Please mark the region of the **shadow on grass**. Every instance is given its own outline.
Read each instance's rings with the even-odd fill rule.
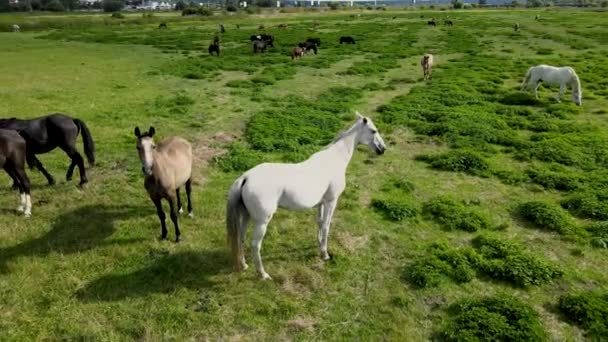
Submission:
[[[198,289],[211,287],[215,283],[208,278],[225,269],[228,270],[230,266],[227,253],[221,250],[197,252],[187,251],[171,254],[167,251],[151,251],[149,257],[153,260],[149,266],[131,273],[107,275],[95,280],[76,292],[76,297],[84,302],[107,301],[115,301],[130,297],[140,297],[155,293],[171,293],[181,288]]]
[[[114,244],[114,242],[104,240],[111,236],[115,231],[114,222],[153,213],[152,207],[116,206],[94,205],[87,205],[62,214],[57,218],[49,231],[42,236],[7,248],[0,249],[0,273],[6,273],[8,269],[7,264],[9,260],[20,257],[33,256],[44,256],[51,253],[71,254],[89,250],[104,244]],[[116,244],[134,243],[137,239],[122,241],[117,241]]]

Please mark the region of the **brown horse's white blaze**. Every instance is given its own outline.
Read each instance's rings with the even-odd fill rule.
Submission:
[[[421,64],[423,71],[423,76],[424,80],[426,80],[430,78],[432,70],[433,62],[433,55],[431,54],[426,54],[422,57]]]
[[[161,202],[163,198],[169,202],[171,219],[175,226],[176,242],[180,241],[180,232],[178,224],[178,212],[182,212],[179,188],[185,185],[188,203],[188,216],[193,217],[191,200],[192,148],[189,142],[179,137],[171,137],[164,140],[157,145],[153,139],[156,130],[151,126],[148,132],[142,133],[137,126],[134,131],[137,138],[137,148],[145,177],[144,185],[151,199],[155,205],[161,224],[161,239],[166,239],[167,233],[164,213]]]

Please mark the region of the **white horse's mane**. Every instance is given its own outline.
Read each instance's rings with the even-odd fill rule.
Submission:
[[[351,133],[356,129],[360,121],[358,119],[351,127],[343,131],[336,136],[336,138],[327,146],[330,146]]]

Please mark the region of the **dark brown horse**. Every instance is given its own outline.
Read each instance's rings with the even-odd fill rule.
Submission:
[[[50,185],[54,184],[55,180],[44,168],[42,164],[36,157],[37,154],[43,154],[51,151],[58,147],[64,151],[70,158],[71,162],[66,174],[66,180],[71,181],[75,166],[78,166],[80,174],[80,187],[88,182],[83,158],[76,148],[76,141],[79,134],[82,135],[85,153],[90,164],[94,166],[95,158],[95,146],[90,131],[83,121],[60,113],[55,113],[49,115],[33,119],[22,120],[14,118],[8,119],[0,119],[0,128],[17,131],[25,140],[27,144],[27,148],[26,161],[31,168],[35,167],[43,173]]]
[[[13,180],[20,192],[20,204],[16,211],[23,212],[26,217],[31,216],[30,182],[25,170],[26,150],[26,140],[15,131],[0,129],[0,165],[8,174]]]

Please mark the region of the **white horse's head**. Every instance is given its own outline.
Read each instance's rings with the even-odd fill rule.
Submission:
[[[366,144],[378,154],[380,155],[384,153],[386,149],[385,144],[376,127],[370,118],[364,117],[358,111],[356,113],[358,120],[359,131],[357,137],[357,144]]]
[[[137,143],[137,148],[140,160],[142,164],[142,170],[146,176],[152,176],[152,168],[154,163],[153,152],[156,148],[156,145],[153,139],[155,132],[154,127],[150,127],[148,132],[141,133],[139,127],[136,127],[134,131],[136,137],[138,138]]]

